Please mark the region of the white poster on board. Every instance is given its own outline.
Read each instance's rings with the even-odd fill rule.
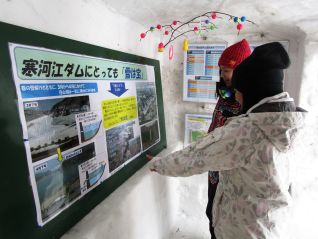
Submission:
[[[195,142],[198,138],[203,136],[207,134],[210,125],[212,121],[212,115],[196,114],[186,114],[185,117],[185,130],[184,147],[185,147],[193,142]]]
[[[19,113],[22,126],[28,165],[39,225],[43,225],[51,220],[68,207],[103,181],[117,172],[128,163],[136,158],[144,151],[157,144],[160,140],[159,120],[158,115],[154,67],[150,66],[112,60],[19,44],[9,43],[10,54],[15,85],[18,99]]]
[[[220,57],[226,46],[225,42],[224,44],[189,44],[189,48],[184,54],[184,68],[183,91],[183,101],[201,102],[212,103],[216,103],[217,100],[215,92],[216,90],[216,84],[219,80],[219,71],[218,62]]]

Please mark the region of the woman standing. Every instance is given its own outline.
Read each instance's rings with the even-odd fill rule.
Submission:
[[[251,54],[250,46],[244,38],[243,40],[233,45],[224,50],[220,57],[218,64],[220,68],[220,81],[216,85],[216,93],[218,97],[218,101],[215,107],[213,114],[212,121],[209,128],[208,133],[212,132],[215,128],[223,126],[228,117],[232,117],[238,115],[240,111],[240,104],[236,101],[232,85],[232,78],[234,69],[246,58]],[[212,210],[213,202],[215,195],[219,179],[218,171],[209,171],[208,178],[208,201],[206,209],[206,214],[209,220],[209,228],[211,236],[211,239],[215,239],[214,229],[212,225]]]
[[[213,205],[213,225],[215,229],[216,239],[286,239],[290,237],[284,227],[287,223],[290,208],[291,196],[289,192],[292,181],[290,174],[290,167],[293,162],[291,149],[300,129],[304,126],[305,112],[295,106],[293,99],[289,97],[288,93],[283,91],[283,70],[291,64],[287,53],[280,43],[274,42],[257,47],[250,56],[235,69],[232,79],[236,98],[242,105],[244,114],[227,120],[226,124],[182,150],[173,153],[163,158],[155,158],[151,164],[151,170],[167,176],[189,176],[202,173],[211,170],[220,172],[219,183]]]

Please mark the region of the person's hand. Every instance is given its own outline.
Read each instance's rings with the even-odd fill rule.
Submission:
[[[146,154],[147,161],[148,159],[150,162],[153,158],[154,157],[150,154]],[[152,168],[150,168],[150,171],[153,172],[157,172],[156,169]]]
[[[151,161],[153,158],[153,156],[149,154],[146,154],[146,156],[147,160]]]

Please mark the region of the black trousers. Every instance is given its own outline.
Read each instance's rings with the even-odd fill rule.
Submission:
[[[214,232],[214,229],[212,225],[212,212],[213,200],[215,196],[216,191],[218,183],[218,182],[214,184],[210,184],[212,183],[208,180],[208,202],[206,210],[206,214],[209,220],[209,228],[211,236],[211,239],[216,239]]]

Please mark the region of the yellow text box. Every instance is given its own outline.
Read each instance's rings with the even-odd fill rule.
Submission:
[[[130,97],[121,98],[115,99],[102,101],[102,111],[104,126],[105,129],[107,129],[125,122],[127,122],[137,118],[137,103],[135,95]]]

